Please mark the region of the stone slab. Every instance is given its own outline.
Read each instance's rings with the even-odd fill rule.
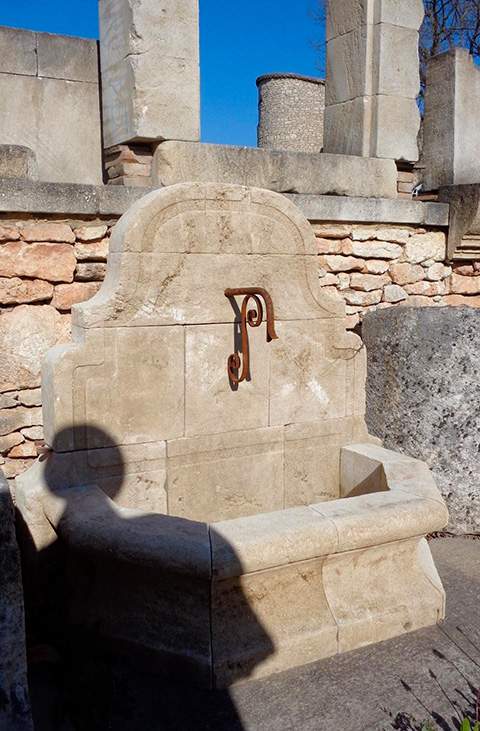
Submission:
[[[155,186],[170,185],[194,180],[204,182],[232,183],[259,187],[285,193],[371,197],[378,198],[396,198],[396,168],[392,160],[362,160],[353,156],[318,154],[217,145],[169,141],[159,145],[155,153],[152,168],[152,174]]]
[[[37,46],[36,41],[37,36],[36,32],[16,28],[12,28],[4,26],[0,26],[0,46],[2,50],[0,58],[0,73],[15,74],[33,76],[37,76],[37,57],[36,50]]]
[[[98,85],[99,81],[98,64],[98,42],[92,39],[81,38],[47,33],[36,33],[36,47],[38,68],[36,76],[92,83]]]
[[[478,507],[479,478],[478,441],[480,418],[478,391],[479,377],[478,354],[479,346],[479,314],[477,310],[465,307],[440,308],[390,309],[366,316],[363,331],[368,357],[367,402],[367,422],[372,433],[381,438],[387,448],[425,459],[450,509],[450,530],[459,533],[480,531],[480,515]]]
[[[0,110],[0,126],[2,142],[30,147],[36,153],[39,179],[56,182],[98,184],[102,183],[101,153],[100,106],[98,85],[90,82],[69,81],[59,78],[46,78],[0,73],[0,92],[4,101]]]

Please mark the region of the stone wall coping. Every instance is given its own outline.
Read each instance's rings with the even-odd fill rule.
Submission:
[[[152,187],[114,186],[98,186],[74,184],[38,182],[26,180],[0,179],[0,213],[29,213],[36,214],[121,216],[134,202],[156,189]],[[449,203],[444,203],[320,195],[284,194],[294,203],[310,221],[334,222],[397,224],[447,227],[449,223]]]
[[[303,81],[318,84],[324,86],[325,84],[325,79],[298,74],[285,72],[286,73],[278,72],[260,75],[256,81],[258,87],[262,82],[270,80],[279,79],[291,79]]]
[[[382,223],[445,227],[449,226],[449,205],[444,203],[386,199],[382,198],[371,198],[285,194],[298,206],[309,221],[339,221],[353,223]]]

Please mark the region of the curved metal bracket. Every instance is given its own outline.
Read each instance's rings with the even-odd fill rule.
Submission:
[[[244,295],[241,311],[241,341],[242,345],[243,365],[239,354],[235,353],[229,356],[227,366],[228,374],[231,381],[236,384],[240,383],[246,379],[249,369],[249,345],[248,340],[247,325],[254,327],[259,327],[263,320],[263,308],[260,296],[264,300],[266,309],[267,321],[267,342],[278,338],[275,331],[275,323],[273,302],[267,290],[262,288],[248,287],[249,288],[225,289],[224,295],[230,298],[239,295]],[[256,309],[248,309],[248,304],[251,298],[254,301]],[[242,373],[239,375],[240,367]]]

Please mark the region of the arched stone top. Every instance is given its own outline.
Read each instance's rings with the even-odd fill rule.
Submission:
[[[235,185],[188,183],[173,186],[153,192],[134,204],[116,225],[111,239],[109,259],[105,281],[96,297],[73,308],[73,324],[82,327],[141,326],[231,322],[232,307],[224,295],[224,289],[255,286],[267,289],[275,301],[276,316],[280,321],[344,316],[344,305],[324,293],[318,282],[315,238],[310,225],[296,206],[283,196],[270,191]]]

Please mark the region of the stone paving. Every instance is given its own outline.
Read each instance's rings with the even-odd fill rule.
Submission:
[[[434,731],[458,731],[460,714],[473,714],[475,693],[480,683],[480,541],[466,538],[447,538],[431,541],[432,551],[447,593],[447,620],[441,625],[280,674],[269,679],[238,686],[227,692],[211,693],[172,684],[147,675],[136,674],[103,658],[73,657],[67,672],[37,665],[31,686],[37,731],[70,731],[74,729],[95,731],[290,731],[420,731],[423,721],[431,717]],[[66,715],[75,720],[61,722]]]

